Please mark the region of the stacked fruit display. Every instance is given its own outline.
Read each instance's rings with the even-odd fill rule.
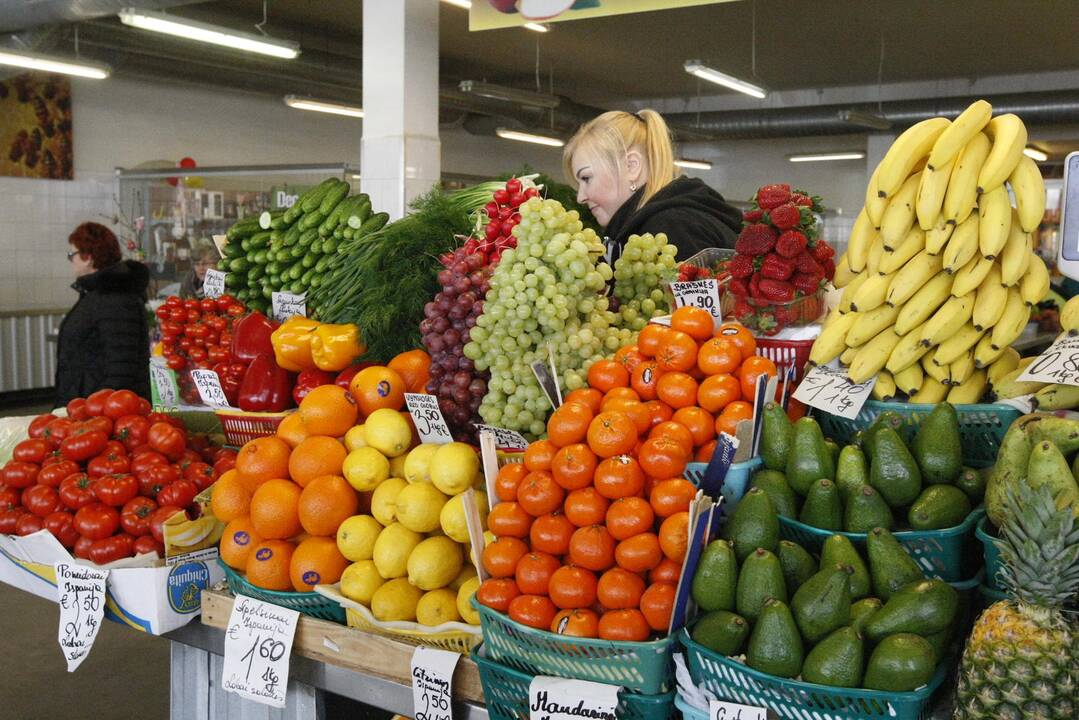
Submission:
[[[995,117],[988,102],[976,101],[952,122],[938,116],[916,124],[899,136],[870,178],[864,207],[855,222],[846,254],[841,258],[834,283],[844,290],[840,305],[827,321],[810,357],[818,365],[839,357],[854,382],[863,382],[886,369],[900,386],[915,385],[913,377],[922,375],[916,402],[976,402],[986,387],[986,370],[1024,330],[1032,307],[1048,294],[1050,277],[1043,261],[1032,252],[1030,232],[1039,225],[1045,209],[1045,189],[1038,166],[1023,154],[1027,135],[1023,122],[1012,113]],[[897,376],[908,373],[911,382],[899,382]],[[1009,202],[1009,188],[1017,201],[1014,209]]]
[[[642,235],[630,235],[614,267],[613,275],[615,282],[613,294],[617,301],[617,312],[621,317],[615,321],[622,327],[638,333],[653,317],[669,314],[670,310],[668,298],[663,288],[675,274],[677,247],[668,242],[666,235],[662,233],[654,235],[647,233]]]

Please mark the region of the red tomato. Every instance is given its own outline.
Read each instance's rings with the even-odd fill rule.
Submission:
[[[148,441],[151,447],[171,460],[178,460],[184,453],[186,446],[185,433],[170,423],[156,422],[151,425],[148,434]]]
[[[160,543],[165,544],[163,524],[177,513],[184,513],[185,517],[189,517],[185,510],[175,506],[163,505],[156,510],[151,517],[151,532],[153,537]]]
[[[192,450],[190,447],[184,451],[181,457],[177,462],[183,472],[190,465],[194,463],[202,462],[202,457],[196,450]]]
[[[238,302],[234,296],[226,293],[216,298],[217,312],[225,312],[232,306],[238,304]]]
[[[73,433],[82,430],[86,431],[95,430],[103,432],[108,436],[111,436],[113,429],[113,422],[110,418],[103,416],[95,416],[78,423]]]
[[[216,478],[212,467],[203,461],[189,464],[184,470],[184,479],[194,484],[198,492],[200,492],[211,486]]]
[[[10,460],[0,471],[0,482],[7,486],[15,488],[26,488],[36,483],[40,468],[37,464]]]
[[[236,461],[236,455],[226,456],[221,456],[213,463],[213,475],[216,480],[218,478],[229,470],[235,467]]]
[[[121,389],[113,392],[107,399],[104,406],[104,415],[115,421],[123,416],[136,414],[139,407],[139,396],[131,390],[125,389]]]
[[[94,487],[94,493],[101,502],[112,507],[121,507],[134,498],[139,494],[140,487],[136,478],[129,474],[112,474],[99,478]]]
[[[203,298],[200,303],[200,309],[203,313],[214,314],[217,310],[217,301],[213,298]]]
[[[21,499],[23,505],[32,513],[43,518],[52,513],[64,509],[58,493],[55,488],[43,485],[35,485],[23,491]]]
[[[107,455],[110,454],[126,457],[128,456],[128,449],[118,440],[109,440],[106,445],[102,453]]]
[[[136,497],[125,504],[122,509],[120,519],[121,526],[126,533],[136,537],[147,536],[151,534],[150,521],[151,517],[158,507],[157,503],[153,500],[145,497]]]
[[[164,545],[156,540],[152,535],[147,535],[136,538],[133,548],[136,556],[153,553],[160,557],[164,557],[165,553]]]
[[[62,457],[58,449],[52,449],[42,464],[42,467],[44,467],[58,463],[65,462]]]
[[[154,499],[163,488],[181,479],[182,475],[178,466],[168,464],[164,465],[151,465],[137,475],[141,494]]]
[[[167,297],[164,305],[170,308],[183,306],[183,300],[179,296],[171,295]]]
[[[86,406],[86,400],[83,398],[75,398],[67,403],[66,408],[68,417],[76,421],[80,421],[90,417]]]
[[[21,536],[26,536],[43,529],[43,518],[28,512],[18,516],[15,528],[15,534]]]
[[[104,414],[105,405],[109,397],[113,391],[112,389],[104,389],[94,392],[86,398],[86,410],[90,416],[100,416]]]
[[[72,461],[62,460],[60,461],[43,467],[39,473],[37,479],[38,484],[45,485],[52,487],[59,487],[64,479],[71,475],[79,472],[79,465]]]
[[[79,536],[72,551],[75,557],[80,559],[89,560],[89,551],[92,546],[94,541],[84,536]]]
[[[60,448],[64,459],[80,462],[88,460],[102,452],[108,442],[108,437],[105,433],[98,430],[91,430],[77,434],[73,434],[62,441]]]
[[[155,316],[159,319],[164,319],[168,317],[169,313],[169,307],[165,305],[160,305],[154,312]]]
[[[54,418],[46,424],[42,436],[54,447],[59,447],[62,441],[71,434],[75,427],[75,423],[69,419],[65,418]]]
[[[79,537],[79,533],[75,530],[73,522],[73,516],[70,512],[62,511],[57,511],[46,516],[43,523],[44,527],[66,548],[73,548]]]
[[[162,422],[169,424],[186,431],[186,428],[182,419],[176,416],[171,415],[167,413],[151,412],[146,417],[151,423],[151,425]]]
[[[175,371],[182,371],[186,366],[186,361],[184,357],[178,354],[171,353],[166,355],[166,363],[167,367]]]
[[[146,444],[150,425],[149,419],[140,415],[132,414],[120,418],[115,422],[113,430],[113,437],[122,443],[129,451],[139,446]]]
[[[15,445],[12,452],[12,459],[18,461],[39,464],[43,462],[51,450],[48,442],[41,438],[28,438]]]
[[[76,472],[66,477],[60,484],[59,495],[62,503],[72,510],[77,510],[88,505],[95,503],[97,499],[93,489],[96,481],[84,473]]]
[[[139,448],[137,454],[133,451],[130,471],[138,475],[144,470],[154,465],[168,465],[168,460],[162,455],[144,445],[145,449]]]
[[[114,534],[119,527],[120,517],[119,510],[99,502],[88,505],[77,510],[74,517],[75,528],[80,534],[93,540],[98,540],[106,538]]]
[[[45,413],[34,418],[29,425],[28,434],[29,438],[40,438],[45,436],[45,429],[47,425],[58,418],[50,413]]]
[[[5,534],[16,534],[18,520],[25,515],[33,515],[20,505],[4,509],[0,509],[0,533]]]
[[[134,538],[126,534],[119,534],[108,538],[96,540],[91,546],[89,552],[89,559],[96,564],[102,565],[132,556],[134,551]]]
[[[130,471],[130,461],[126,456],[113,453],[99,455],[91,459],[87,465],[87,474],[93,477],[101,477],[111,475],[127,473]]]
[[[6,510],[15,507],[20,506],[21,500],[21,494],[17,489],[4,486],[0,486],[0,510]]]
[[[194,483],[186,480],[178,480],[164,487],[158,494],[156,499],[159,504],[163,506],[175,506],[185,508],[191,504],[198,493],[198,488]]]
[[[144,417],[148,416],[152,410],[152,406],[149,400],[143,397],[139,397],[139,402],[137,414]]]

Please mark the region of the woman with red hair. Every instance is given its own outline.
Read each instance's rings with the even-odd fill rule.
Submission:
[[[149,333],[145,305],[150,273],[144,264],[131,260],[123,260],[116,236],[106,227],[97,223],[83,223],[69,237],[69,257],[76,279],[72,286],[80,297],[61,323],[58,340],[58,362],[56,376],[56,406],[62,406],[75,397],[85,397],[102,388],[129,389],[146,398],[150,398],[148,373]]]

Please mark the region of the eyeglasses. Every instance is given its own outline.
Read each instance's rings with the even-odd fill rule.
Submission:
[[[66,253],[67,260],[70,262],[74,259],[74,257],[80,254],[80,252],[76,250],[77,251],[73,251]]]

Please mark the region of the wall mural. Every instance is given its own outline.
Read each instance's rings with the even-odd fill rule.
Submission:
[[[47,179],[73,179],[73,154],[71,92],[70,79],[65,76],[42,73],[25,73],[0,81],[0,175]]]

